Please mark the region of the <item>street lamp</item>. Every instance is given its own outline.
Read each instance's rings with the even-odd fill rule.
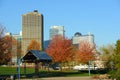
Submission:
[[[88,62],[88,71],[90,77],[90,59]]]

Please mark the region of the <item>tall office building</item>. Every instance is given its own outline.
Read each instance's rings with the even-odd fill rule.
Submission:
[[[59,35],[64,36],[65,32],[64,34],[65,30],[64,32],[64,26],[51,26],[50,29],[50,41],[55,35]]]
[[[43,47],[43,15],[38,13],[37,9],[36,11],[35,9],[34,12],[30,12],[26,14],[23,14],[22,17],[22,52],[25,54],[27,50],[27,47],[31,41],[31,40],[35,40],[40,43],[40,47],[42,51]]]

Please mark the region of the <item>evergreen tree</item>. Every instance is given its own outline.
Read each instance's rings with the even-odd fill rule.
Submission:
[[[117,41],[115,47],[116,45],[114,52],[114,65],[116,70],[116,74],[113,75],[115,75],[117,80],[120,80],[120,40]]]

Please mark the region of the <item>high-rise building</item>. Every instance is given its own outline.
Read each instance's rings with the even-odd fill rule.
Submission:
[[[35,9],[34,12],[30,12],[26,14],[23,14],[22,17],[22,50],[23,54],[25,54],[27,50],[27,48],[29,44],[31,41],[31,40],[35,40],[40,43],[40,48],[42,51],[43,47],[43,15],[38,13],[37,9],[36,11]]]
[[[64,36],[65,32],[64,34],[65,30],[64,32],[64,26],[51,26],[50,29],[50,41],[55,35],[59,35]]]

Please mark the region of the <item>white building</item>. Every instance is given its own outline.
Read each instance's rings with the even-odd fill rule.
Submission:
[[[90,33],[89,33],[86,35],[82,35],[81,33],[77,32],[76,32],[72,39],[72,43],[75,45],[80,45],[78,44],[82,41],[86,41],[90,43],[92,45],[94,45],[94,35]]]
[[[12,63],[17,64],[17,60],[19,56],[20,57],[21,52],[20,54],[21,45],[22,33],[21,31],[19,34],[12,34],[9,32],[5,33],[5,36],[11,36],[13,40],[14,38],[17,42],[16,41],[15,45],[13,41],[12,48],[12,60],[11,58]]]
[[[64,36],[65,32],[64,34],[65,30],[64,32],[64,26],[51,26],[50,29],[50,40],[56,35],[60,35]]]

